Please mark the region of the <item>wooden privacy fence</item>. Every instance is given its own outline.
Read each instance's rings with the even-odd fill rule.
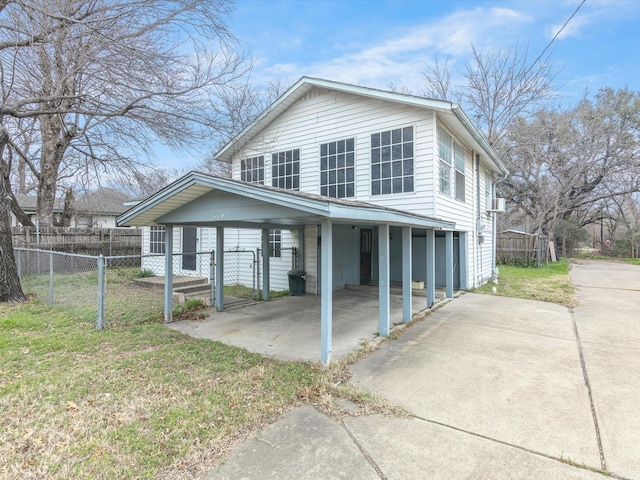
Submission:
[[[549,261],[549,243],[546,237],[531,234],[515,232],[499,232],[497,235],[496,250],[496,263],[501,264],[509,264],[524,265],[545,263]]]
[[[14,248],[37,248],[62,252],[90,255],[140,255],[142,244],[142,228],[109,228],[97,229],[62,227],[29,227],[19,226],[12,228],[12,237]]]

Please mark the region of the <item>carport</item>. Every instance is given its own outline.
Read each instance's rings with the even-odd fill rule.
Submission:
[[[300,250],[304,249],[304,226],[318,225],[322,244],[320,262],[320,283],[321,363],[330,363],[332,348],[333,272],[334,225],[371,226],[377,227],[378,253],[378,331],[381,336],[388,336],[390,329],[390,227],[400,227],[402,232],[402,321],[410,322],[412,310],[412,230],[422,230],[426,236],[426,307],[431,307],[435,301],[435,230],[445,230],[446,297],[453,297],[453,273],[454,269],[453,236],[454,223],[368,203],[326,197],[307,193],[242,182],[195,172],[191,172],[118,217],[118,226],[165,226],[165,271],[164,314],[165,322],[172,322],[173,228],[188,226],[216,228],[215,306],[218,311],[223,310],[224,266],[224,228],[248,228],[261,230],[263,251],[269,250],[269,228],[300,230]],[[263,298],[268,301],[269,283],[269,255],[263,255]],[[458,258],[466,259],[466,253],[462,247]]]

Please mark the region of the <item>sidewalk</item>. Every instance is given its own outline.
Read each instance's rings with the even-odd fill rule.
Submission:
[[[573,311],[558,305],[486,295],[467,294],[451,302],[352,367],[352,384],[370,391],[406,409],[410,415],[404,418],[379,415],[347,415],[337,424],[307,405],[293,410],[232,452],[226,462],[210,473],[207,479],[551,479],[640,478],[640,417],[640,323],[634,313],[640,303],[640,268],[615,264],[587,263],[573,267],[572,279],[579,287],[580,306]],[[591,470],[606,469],[610,477]]]

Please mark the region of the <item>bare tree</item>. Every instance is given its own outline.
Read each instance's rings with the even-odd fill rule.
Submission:
[[[533,111],[554,94],[553,82],[557,74],[552,70],[549,55],[531,60],[527,47],[523,49],[517,44],[511,48],[502,48],[483,54],[472,44],[472,60],[458,72],[461,79],[459,84],[452,84],[452,74],[447,62],[441,66],[436,57],[434,64],[429,64],[424,74],[426,83],[423,94],[436,98],[461,103],[466,111],[484,133],[490,145],[499,149],[499,142],[512,121],[518,117],[522,117]]]
[[[4,43],[17,45],[32,32],[42,32],[43,41],[32,44],[29,48],[7,47],[0,56],[4,76],[1,113],[5,116],[37,119],[40,153],[37,159],[24,159],[33,176],[37,179],[38,219],[43,224],[53,224],[53,206],[61,172],[107,175],[111,172],[121,170],[135,171],[142,163],[136,158],[158,139],[175,148],[188,144],[206,144],[222,121],[206,105],[205,99],[211,89],[237,80],[250,67],[233,49],[233,38],[222,20],[229,11],[229,3],[221,0],[138,0],[134,1],[86,0],[21,0],[7,6],[2,13],[5,27],[2,31]]]
[[[206,107],[209,89],[237,80],[250,68],[234,49],[234,40],[223,21],[231,8],[231,1],[221,0],[0,0],[0,273],[0,301],[24,300],[17,275],[11,243],[9,209],[16,209],[11,182],[11,174],[35,179],[38,200],[37,213],[41,224],[53,224],[53,205],[62,175],[108,175],[114,171],[137,171],[142,163],[136,157],[148,151],[149,144],[158,139],[173,147],[196,143],[207,144],[222,120]],[[30,122],[37,148],[29,150],[21,142],[20,120]]]
[[[211,99],[211,103],[218,117],[225,120],[219,131],[220,135],[219,142],[216,146],[216,151],[230,141],[244,129],[250,125],[256,118],[261,113],[266,109],[289,88],[290,83],[280,78],[269,81],[266,86],[262,88],[254,86],[246,82],[236,82],[222,86],[216,90],[216,95]],[[211,152],[198,167],[202,170],[222,177],[231,177],[231,165],[214,159],[215,152]]]
[[[549,235],[560,221],[572,221],[578,228],[600,220],[607,208],[607,202],[640,191],[640,95],[626,90],[615,90],[607,88],[600,91],[593,100],[584,99],[574,108],[564,111],[547,109],[539,111],[532,120],[519,119],[511,124],[505,137],[503,147],[508,153],[504,160],[512,175],[501,184],[501,194],[531,221],[534,231],[542,230]]]

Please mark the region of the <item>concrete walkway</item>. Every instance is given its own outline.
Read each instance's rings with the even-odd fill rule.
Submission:
[[[206,477],[210,479],[595,479],[611,478],[592,470],[606,470],[612,478],[640,480],[640,267],[604,262],[582,262],[572,267],[572,281],[577,285],[580,304],[574,311],[554,304],[467,293],[432,314],[396,340],[386,342],[378,351],[352,366],[352,383],[405,408],[411,414],[406,418],[376,415],[349,416],[337,424],[308,406],[295,409],[232,452],[227,461]]]

